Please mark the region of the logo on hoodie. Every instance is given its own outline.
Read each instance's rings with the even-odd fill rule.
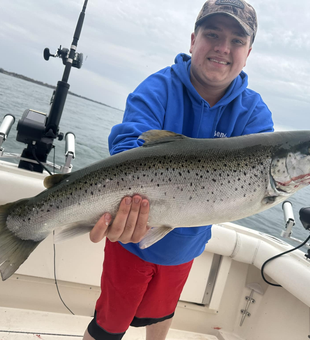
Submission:
[[[214,136],[214,138],[227,138],[227,134],[222,132],[219,132],[215,131]]]

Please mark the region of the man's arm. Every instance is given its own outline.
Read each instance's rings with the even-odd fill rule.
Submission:
[[[128,96],[126,106],[122,123],[114,126],[111,131],[108,141],[109,141],[109,150],[111,155],[143,145],[143,141],[138,139],[138,138],[143,132],[154,129],[162,130],[163,128],[166,111],[169,82],[169,78],[166,74],[168,71],[161,73],[157,73],[149,77],[137,87],[135,91]]]
[[[274,126],[272,118],[272,114],[268,107],[267,106],[260,97],[260,101],[257,104],[247,124],[244,129],[242,134],[244,135],[256,133],[269,132],[273,132],[274,130],[273,126]]]

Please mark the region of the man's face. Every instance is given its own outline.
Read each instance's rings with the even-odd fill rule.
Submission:
[[[246,35],[244,31],[237,21],[232,17],[221,14],[216,14],[207,19],[200,27],[197,33],[192,33],[190,51],[192,55],[191,68],[191,81],[196,89],[199,87],[226,89],[230,84],[239,74],[246,63],[247,58],[252,48],[250,46],[250,37]]]

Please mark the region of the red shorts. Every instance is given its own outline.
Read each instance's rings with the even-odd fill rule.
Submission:
[[[171,318],[174,314],[175,309],[181,293],[190,271],[193,261],[183,264],[175,266],[165,266],[153,264],[145,261],[125,249],[117,242],[110,242],[107,238],[105,249],[105,257],[103,265],[103,270],[101,282],[101,294],[96,304],[96,313],[95,318],[92,322],[93,324],[89,331],[95,339],[100,337],[93,336],[101,329],[108,333],[123,335],[130,325],[139,327],[148,325]],[[96,330],[96,327],[101,328]]]

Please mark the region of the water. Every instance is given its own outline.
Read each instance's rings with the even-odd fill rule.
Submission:
[[[104,158],[109,155],[107,141],[111,128],[116,124],[121,122],[123,113],[122,111],[70,95],[68,95],[60,126],[60,131],[64,133],[71,131],[76,135],[76,157],[73,161],[73,170],[79,169]],[[15,152],[20,154],[23,148],[21,144],[16,141],[16,126],[25,109],[29,108],[48,113],[50,100],[53,90],[39,85],[5,75],[0,73],[0,122],[5,114],[10,113],[14,115],[16,120],[8,139],[4,144],[4,147],[7,152]],[[281,231],[284,227],[284,220],[281,204],[259,214],[237,221],[237,223],[243,226],[250,227],[254,229],[280,238]],[[296,193],[290,200],[293,204],[294,213],[297,224],[294,228],[293,237],[304,240],[310,233],[304,229],[298,219],[300,208],[310,206],[310,202],[308,200],[310,192],[310,186]],[[64,159],[65,142],[56,141],[56,163],[61,165],[64,164]],[[53,159],[53,150],[48,158],[51,162]],[[285,240],[290,244],[297,245],[295,242]],[[282,125],[286,125],[284,121]]]

